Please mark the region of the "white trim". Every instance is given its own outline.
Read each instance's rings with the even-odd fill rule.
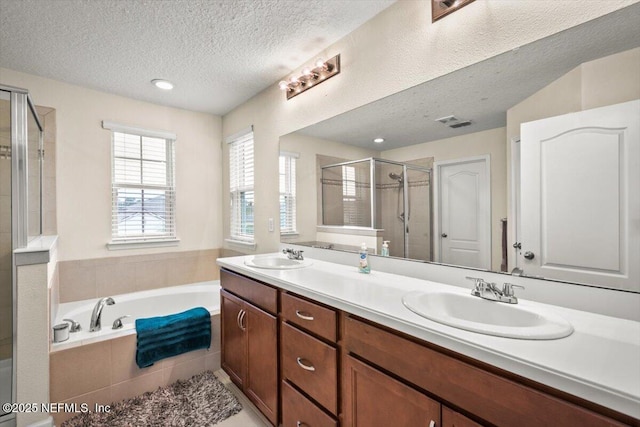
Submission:
[[[246,128],[242,129],[239,131],[233,134],[228,136],[224,139],[227,144],[229,144],[246,135],[253,132],[253,125],[251,125]]]
[[[520,235],[520,220],[519,216],[521,211],[520,206],[520,137],[518,136],[511,139],[511,182],[509,208],[509,212],[510,216],[508,225],[509,229],[509,238],[507,242],[508,272],[519,266],[518,250],[512,246],[519,241]]]
[[[175,141],[177,138],[176,134],[167,131],[147,129],[103,120],[102,125],[103,129],[111,130],[112,132],[116,132],[134,134],[147,137],[169,139]]]
[[[255,250],[257,246],[255,242],[243,241],[228,238],[224,240],[226,242],[233,246],[233,245],[254,250]]]
[[[296,152],[280,151],[279,154],[279,156],[283,156],[290,157],[298,159],[300,156],[300,154]]]
[[[178,246],[180,242],[180,239],[161,239],[157,240],[153,240],[123,241],[113,241],[106,244],[107,248],[110,250],[142,249],[144,248]]]

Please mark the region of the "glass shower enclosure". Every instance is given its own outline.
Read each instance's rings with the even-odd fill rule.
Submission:
[[[322,166],[322,224],[331,226],[362,227],[380,230],[384,240],[390,241],[390,256],[428,261],[432,260],[432,210],[431,169],[411,164],[376,158],[356,160]]]
[[[29,241],[41,235],[42,225],[41,204],[43,141],[42,126],[28,92],[22,89],[0,85],[0,403],[15,402],[16,396],[15,360],[16,348],[16,312],[16,270],[13,254],[14,249],[25,247]],[[15,425],[14,414],[8,414],[0,408],[0,427]]]

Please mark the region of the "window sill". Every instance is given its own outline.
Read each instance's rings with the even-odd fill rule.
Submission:
[[[115,250],[138,249],[158,247],[178,246],[180,241],[179,239],[165,239],[163,240],[151,240],[143,241],[145,240],[135,241],[120,241],[110,242],[106,245],[109,250]]]
[[[292,232],[281,232],[280,234],[282,238],[298,237],[299,235],[300,234],[296,231]]]
[[[241,247],[247,249],[255,250],[256,248],[256,243],[254,242],[250,242],[231,239],[228,238],[224,240],[226,242],[233,246]]]

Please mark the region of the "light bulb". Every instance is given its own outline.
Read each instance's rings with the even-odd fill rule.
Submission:
[[[154,79],[150,82],[158,88],[165,90],[169,90],[173,89],[174,85],[170,82],[166,80],[160,79]]]
[[[278,84],[279,88],[282,90],[288,90],[288,83],[285,81],[280,81]]]
[[[312,72],[310,68],[307,67],[302,70],[302,75],[306,77],[308,77],[312,75]]]
[[[318,58],[315,63],[316,68],[323,68],[325,67],[325,63],[323,59],[322,58]]]
[[[384,138],[376,138],[372,141],[376,143],[380,143],[384,142]]]

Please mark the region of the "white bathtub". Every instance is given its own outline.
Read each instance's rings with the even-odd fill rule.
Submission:
[[[102,331],[89,332],[89,328],[92,311],[99,298],[60,304],[54,324],[64,323],[63,319],[72,319],[80,323],[82,328],[79,332],[69,334],[69,340],[59,343],[52,343],[50,351],[57,351],[119,337],[135,333],[135,319],[142,318],[167,315],[202,306],[209,310],[211,315],[216,315],[220,313],[220,288],[219,281],[212,281],[193,284],[111,296],[115,300],[115,305],[105,305],[102,311]],[[112,325],[115,319],[125,315],[132,316],[123,320],[123,329],[112,330]]]

